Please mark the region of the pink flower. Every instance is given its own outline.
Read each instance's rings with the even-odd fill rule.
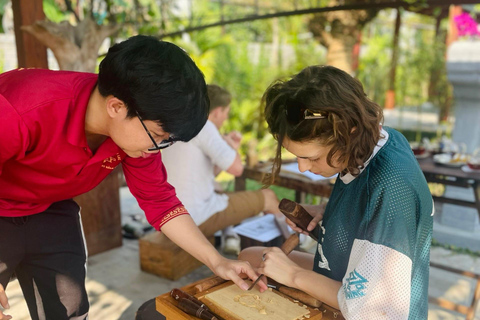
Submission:
[[[463,13],[453,18],[457,27],[459,36],[479,36],[480,34],[477,23],[468,13]]]

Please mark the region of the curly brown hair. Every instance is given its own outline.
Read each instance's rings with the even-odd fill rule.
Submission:
[[[309,66],[288,80],[278,80],[271,84],[262,97],[262,103],[265,107],[265,116],[270,131],[278,142],[271,176],[266,177],[266,184],[272,184],[280,169],[281,163],[281,149],[284,138],[298,142],[307,142],[314,141],[324,146],[331,147],[327,160],[328,165],[332,166],[332,157],[336,156],[338,162],[347,164],[346,171],[355,176],[359,174],[365,162],[372,153],[380,137],[379,127],[383,119],[383,113],[381,107],[367,98],[361,83],[342,70],[331,66]],[[313,121],[304,117],[305,109],[318,115]]]

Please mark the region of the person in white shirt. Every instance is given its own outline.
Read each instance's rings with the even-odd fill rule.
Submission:
[[[230,109],[231,95],[227,90],[213,84],[207,86],[208,94],[210,101],[210,111],[208,121],[198,135],[187,143],[179,142],[162,152],[162,157],[166,168],[169,183],[175,187],[177,195],[187,209],[202,232],[208,237],[218,231],[239,223],[245,219],[261,212],[281,214],[278,208],[279,201],[273,191],[269,189],[254,191],[235,192],[226,194],[217,192],[215,178],[218,173],[225,171],[237,177],[243,173],[243,164],[238,149],[241,142],[241,134],[235,131],[222,135],[219,131],[228,117]],[[238,255],[239,245],[238,238],[235,246],[228,245],[229,236],[236,237],[233,232],[224,230],[227,235],[222,246],[225,251],[236,252]]]

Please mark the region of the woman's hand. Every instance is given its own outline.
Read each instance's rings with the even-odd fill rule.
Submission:
[[[325,202],[324,204],[316,205],[302,205],[305,209],[313,218],[307,227],[307,230],[310,231],[314,229],[323,218],[326,206]],[[308,235],[308,233],[304,231],[300,228],[293,222],[287,218],[286,219],[286,223],[296,232]]]
[[[291,260],[280,248],[276,247],[269,247],[264,250],[262,258],[263,262],[260,267],[257,271],[264,274],[277,282],[281,283],[287,286],[293,287],[295,274],[303,269],[298,265]]]
[[[9,308],[8,299],[4,290],[3,286],[0,283],[0,304],[4,309],[8,309]],[[4,314],[0,309],[0,320],[7,320],[12,319],[12,316]]]
[[[252,282],[256,280],[260,274],[257,274],[252,267],[249,262],[244,261],[232,260],[223,258],[211,268],[214,273],[224,279],[231,280],[238,286],[243,290],[247,290],[249,286],[239,275],[247,275],[252,281]],[[263,292],[268,289],[266,284],[263,280],[256,283],[259,287],[260,292]]]

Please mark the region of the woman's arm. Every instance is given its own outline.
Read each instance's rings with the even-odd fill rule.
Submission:
[[[265,260],[257,272],[262,273],[278,282],[290,287],[296,288],[309,294],[319,300],[335,308],[339,308],[337,296],[342,283],[326,277],[308,269],[303,268],[287,256],[277,247],[263,249]],[[293,254],[291,258],[296,258]]]

